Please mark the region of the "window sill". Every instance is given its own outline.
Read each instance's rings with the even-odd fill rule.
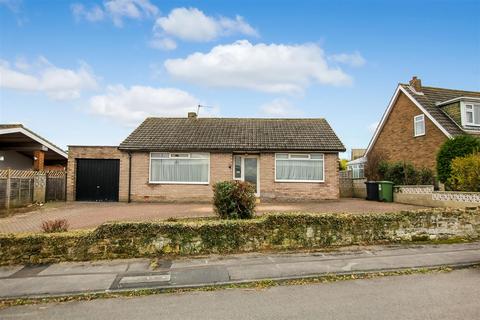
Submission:
[[[165,181],[161,182],[149,181],[148,184],[153,185],[203,185],[208,186],[209,184],[209,182],[177,182]]]
[[[276,179],[273,181],[280,183],[313,183],[311,184],[325,183],[325,181],[323,180],[276,180]]]

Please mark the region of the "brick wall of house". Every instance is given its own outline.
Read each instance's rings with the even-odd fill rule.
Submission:
[[[76,192],[75,188],[76,182],[76,159],[119,159],[120,161],[119,194],[119,201],[128,201],[128,154],[123,152],[119,151],[117,147],[109,146],[69,146],[68,154],[67,177],[67,201],[74,201]]]
[[[132,157],[132,163],[131,200],[141,202],[210,202],[213,195],[212,188],[213,184],[220,181],[231,180],[233,176],[232,166],[233,158],[233,153],[210,153],[210,183],[202,185],[192,184],[149,184],[149,152],[133,152]],[[280,183],[274,181],[274,153],[261,153],[260,158],[260,195],[262,200],[285,200],[292,201],[338,199],[339,195],[338,160],[338,154],[325,154],[325,183]],[[71,201],[75,200],[76,158],[95,159],[120,159],[120,180],[119,201],[128,201],[128,153],[119,151],[116,147],[76,147],[69,147],[69,153],[67,187],[67,199]]]
[[[323,200],[338,199],[339,197],[338,153],[333,153],[325,154],[325,182],[321,183],[275,182],[275,153],[262,153],[260,157],[260,184],[261,198],[265,200],[278,200],[295,201],[318,200]]]
[[[400,93],[383,128],[378,137],[370,153],[382,152],[389,161],[406,161],[411,163],[417,167],[426,167],[435,170],[436,166],[436,155],[441,145],[448,139],[429,118],[425,115],[425,123],[426,133],[424,136],[414,137],[414,116],[421,115],[422,111],[404,94]]]

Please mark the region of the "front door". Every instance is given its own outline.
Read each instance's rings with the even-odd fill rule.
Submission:
[[[246,155],[247,156],[234,155],[234,162],[235,163],[234,170],[234,179],[240,180],[251,183],[255,188],[255,192],[258,197],[260,195],[259,176],[259,167],[258,156]]]

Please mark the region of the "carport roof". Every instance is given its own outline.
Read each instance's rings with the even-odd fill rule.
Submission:
[[[13,150],[22,152],[31,151],[34,149],[42,146],[48,149],[46,156],[47,159],[67,159],[68,157],[67,153],[63,150],[46,139],[25,127],[21,124],[0,124],[0,140],[3,149]]]

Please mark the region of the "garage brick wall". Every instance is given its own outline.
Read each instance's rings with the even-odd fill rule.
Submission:
[[[76,184],[76,159],[119,159],[120,161],[119,194],[119,201],[128,201],[128,154],[120,151],[118,147],[110,146],[69,146],[68,153],[67,180],[67,201],[74,201],[76,192],[75,188]]]

